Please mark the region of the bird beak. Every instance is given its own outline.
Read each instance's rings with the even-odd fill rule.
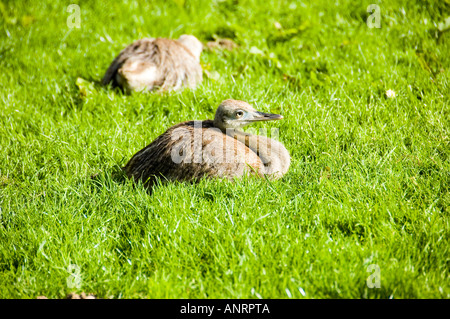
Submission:
[[[279,115],[280,114],[275,114],[259,112],[254,112],[253,114],[253,118],[246,121],[254,122],[259,121],[265,121],[278,120],[283,119],[283,116]]]

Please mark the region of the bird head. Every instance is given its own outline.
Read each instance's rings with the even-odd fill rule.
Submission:
[[[222,102],[219,106],[215,114],[214,126],[224,131],[228,128],[238,129],[246,126],[255,122],[264,121],[279,120],[284,118],[280,115],[276,114],[266,113],[260,112],[254,109],[251,105],[246,102],[242,101],[229,99]]]
[[[196,36],[183,34],[179,37],[178,42],[179,42],[185,46],[194,56],[198,61],[200,60],[200,56],[203,49],[202,43],[195,37]]]

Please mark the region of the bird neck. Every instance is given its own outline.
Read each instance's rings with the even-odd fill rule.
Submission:
[[[255,135],[241,131],[237,129],[227,129],[226,134],[234,138],[245,145],[258,155],[264,165],[264,174],[270,177],[278,178],[282,176],[287,172],[290,165],[290,157],[287,150],[280,142],[261,135]]]

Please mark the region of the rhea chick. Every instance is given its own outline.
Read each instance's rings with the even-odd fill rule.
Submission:
[[[216,111],[214,120],[190,121],[180,123],[170,128],[151,143],[132,157],[123,169],[128,177],[141,182],[148,186],[152,186],[158,178],[174,181],[194,181],[203,177],[212,178],[226,178],[231,180],[244,175],[256,175],[262,177],[266,176],[271,179],[278,179],[287,173],[290,165],[290,157],[288,151],[280,142],[261,135],[253,135],[242,131],[241,128],[250,124],[261,121],[281,120],[282,115],[259,112],[246,102],[242,101],[229,99],[222,102]]]
[[[111,83],[113,87],[120,87],[126,92],[149,90],[147,91],[160,90],[165,91],[178,90],[184,87],[188,87],[193,88],[202,81],[202,69],[200,63],[200,56],[203,48],[202,44],[195,36],[189,35],[182,35],[176,40],[161,38],[146,38],[138,40],[134,42],[121,51],[111,64],[105,74],[102,81],[104,85]]]

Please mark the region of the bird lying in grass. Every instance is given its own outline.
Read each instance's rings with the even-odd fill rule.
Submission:
[[[180,123],[170,128],[146,147],[135,154],[123,168],[127,176],[137,182],[141,181],[145,186],[152,186],[158,177],[171,181],[194,181],[203,177],[212,178],[226,178],[231,180],[244,175],[255,175],[272,179],[280,178],[288,171],[290,164],[290,157],[288,151],[280,142],[261,135],[253,135],[239,130],[245,126],[260,121],[281,120],[282,115],[258,112],[247,103],[243,101],[229,99],[222,102],[217,109],[214,120],[190,121]]]
[[[119,55],[115,58],[104,75],[102,82],[105,85],[111,83],[113,87],[119,87],[129,94],[132,91],[142,91],[146,90],[150,91],[159,90],[163,91],[178,90],[184,87],[188,87],[193,88],[202,81],[202,68],[200,64],[200,57],[203,47],[201,42],[195,37],[191,35],[182,35],[176,40],[161,38],[146,38],[138,40],[134,42],[121,51]]]

